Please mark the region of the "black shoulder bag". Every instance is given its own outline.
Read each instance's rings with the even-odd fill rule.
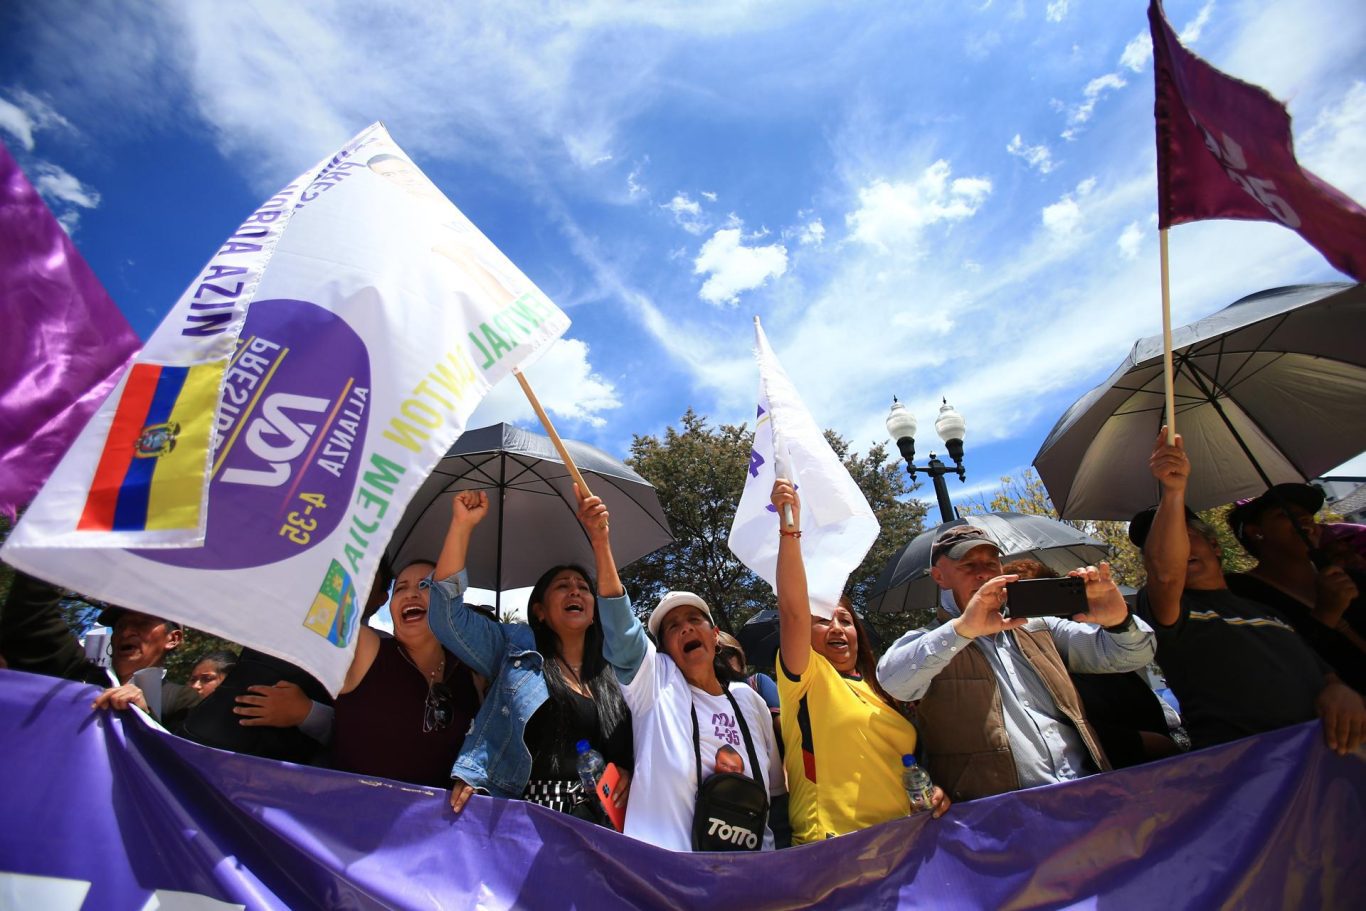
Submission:
[[[695,705],[691,706],[693,743],[699,784],[697,792],[692,831],[692,847],[694,851],[757,851],[762,847],[769,808],[769,798],[751,735],[740,707],[727,686],[726,695],[734,710],[749,755],[749,766],[754,772],[754,777],[736,773],[715,773],[702,782],[699,726]]]

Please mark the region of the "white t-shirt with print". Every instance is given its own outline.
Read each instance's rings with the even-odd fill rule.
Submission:
[[[649,643],[643,663],[630,684],[623,688],[625,699],[631,711],[635,743],[635,769],[628,801],[625,834],[670,850],[689,851],[698,782],[692,735],[692,706],[696,706],[704,778],[715,771],[717,753],[724,745],[735,751],[747,774],[751,774],[748,752],[730,701],[724,694],[714,696],[689,685],[676,664]],[[785,778],[772,727],[771,712],[758,693],[741,681],[730,685],[731,692],[744,715],[769,793],[776,796],[786,792]],[[773,834],[766,830],[763,850],[773,849]],[[727,753],[727,760],[734,763],[738,758]]]

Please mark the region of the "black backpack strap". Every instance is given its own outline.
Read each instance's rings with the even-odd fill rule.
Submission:
[[[733,708],[746,746],[754,779],[762,786],[766,788],[764,777],[747,723],[739,706],[728,686],[725,686],[725,693]],[[702,769],[700,749],[700,732],[695,705],[690,694],[690,708],[692,720],[692,736],[697,772],[697,787],[699,791],[702,783]]]
[[[725,692],[735,712],[738,724],[746,744],[754,779],[758,782],[760,786],[766,788],[762,770],[759,763],[753,740],[743,714],[735,698],[727,685]]]
[[[702,783],[702,769],[700,751],[700,736],[699,725],[694,702],[692,700],[691,692],[689,692],[690,707],[692,720],[692,738],[694,749],[697,770],[696,779],[696,788],[699,793]]]

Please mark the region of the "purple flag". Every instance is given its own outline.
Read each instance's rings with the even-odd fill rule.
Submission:
[[[1148,12],[1153,42],[1160,228],[1214,218],[1277,221],[1296,231],[1338,269],[1359,281],[1366,280],[1366,210],[1342,193],[1299,166],[1294,154],[1289,115],[1284,107],[1261,88],[1226,75],[1183,47],[1167,22],[1159,0],[1152,0]]]
[[[108,395],[141,342],[133,330],[2,142],[0,142],[0,327],[0,458],[0,512],[14,518],[15,510],[30,501],[99,404]]]

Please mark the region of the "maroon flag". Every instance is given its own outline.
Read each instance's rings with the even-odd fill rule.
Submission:
[[[1275,221],[1295,230],[1337,268],[1360,282],[1366,279],[1366,210],[1342,193],[1299,166],[1295,158],[1288,111],[1264,90],[1222,73],[1183,47],[1165,18],[1159,0],[1152,0],[1148,12],[1153,42],[1156,99],[1155,104],[1160,227],[1214,218]]]
[[[0,142],[0,512],[13,517],[15,509],[29,502],[121,375],[125,363],[141,346],[140,340],[6,148]]]

